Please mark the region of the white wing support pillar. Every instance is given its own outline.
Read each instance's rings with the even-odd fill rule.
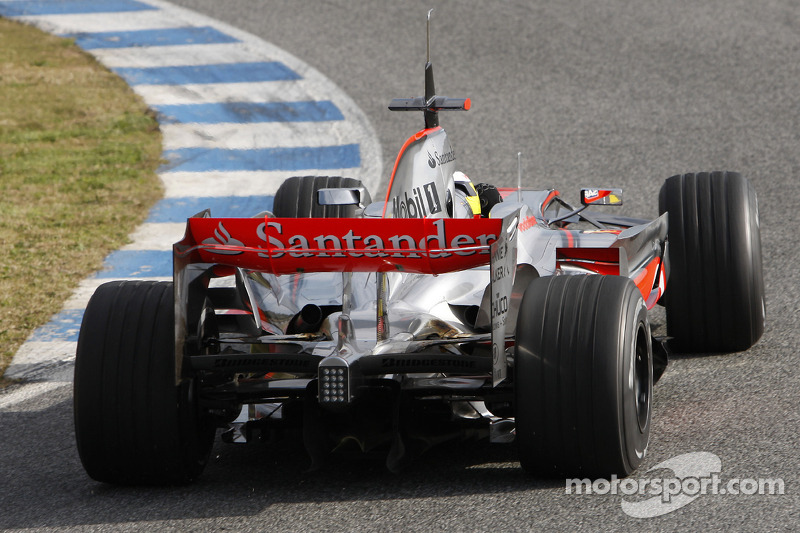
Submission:
[[[492,380],[495,387],[507,377],[506,334],[510,297],[516,270],[517,243],[519,218],[519,210],[504,217],[499,237],[491,246],[491,317],[493,372]]]

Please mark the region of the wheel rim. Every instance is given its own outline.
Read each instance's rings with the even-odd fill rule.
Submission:
[[[636,409],[638,424],[640,432],[644,432],[648,425],[652,387],[652,383],[650,378],[648,346],[645,328],[640,324],[637,333],[634,361],[634,394],[636,405]]]

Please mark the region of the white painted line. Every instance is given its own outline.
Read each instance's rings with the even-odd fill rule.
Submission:
[[[71,366],[75,359],[75,354],[78,342],[61,341],[51,342],[41,342],[29,341],[21,346],[12,363],[6,371],[5,377],[12,379],[59,381],[71,380],[71,372],[63,371],[68,375],[55,378],[53,372]]]
[[[276,60],[275,56],[248,43],[221,43],[215,44],[181,45],[150,47],[95,49],[90,51],[99,61],[110,68],[140,68],[174,66],[187,66],[264,61],[272,61]]]
[[[186,223],[144,223],[137,228],[130,236],[132,242],[122,247],[121,250],[171,250],[174,243],[179,241],[183,238],[186,228]]]
[[[42,342],[32,341],[24,344],[21,348],[19,353],[23,354],[27,364],[34,365],[46,361],[55,360],[67,362],[74,361],[77,342],[63,341],[52,341]],[[13,374],[13,370],[20,365],[12,364],[7,371]],[[12,377],[7,373],[7,377]]]
[[[38,26],[48,32],[59,34],[94,32],[134,31],[138,30],[170,28],[182,25],[180,20],[165,17],[163,11],[157,10],[147,10],[145,11],[133,11],[102,13],[61,14],[41,15],[26,15],[13,18]]]
[[[0,410],[8,412],[12,408],[21,404],[30,405],[32,399],[50,393],[55,390],[70,385],[72,381],[58,381],[53,380],[49,381],[44,381],[25,384],[18,388],[12,388],[10,393],[0,393]]]
[[[237,196],[251,196],[274,195],[281,183],[289,177],[296,176],[316,175],[321,176],[341,176],[362,179],[363,173],[362,169],[307,169],[300,171],[243,171],[221,172],[175,172],[162,175],[165,186],[165,197],[186,197],[187,193],[194,197]],[[369,188],[370,193],[376,201],[378,190]]]
[[[213,84],[159,85],[137,85],[133,87],[134,91],[141,96],[150,105],[181,105],[223,102],[293,102],[330,99],[330,95],[322,94],[312,94],[301,79],[290,81],[247,82],[239,83]]]
[[[194,147],[236,149],[258,149],[276,147],[317,147],[352,144],[358,143],[359,139],[348,125],[342,121],[327,121],[325,122],[282,122],[247,124],[224,123],[212,124],[173,124],[161,125],[164,150]]]

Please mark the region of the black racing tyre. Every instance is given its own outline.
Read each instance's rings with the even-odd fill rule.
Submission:
[[[324,188],[346,188],[363,187],[362,181],[353,178],[318,176],[299,176],[286,179],[280,186],[274,197],[273,212],[276,217],[289,218],[350,218],[355,217],[357,206],[347,205],[320,205],[317,200],[317,190]],[[367,191],[366,198],[362,198],[362,203],[367,206],[371,200]]]
[[[529,473],[546,476],[591,477],[625,476],[633,472],[642,462],[648,446],[652,412],[652,392],[653,380],[651,336],[645,304],[635,284],[626,277],[593,275],[537,277],[526,289],[518,313],[514,370],[516,441],[521,466]]]
[[[746,178],[733,171],[676,175],[666,180],[659,193],[659,211],[668,213],[668,241],[669,277],[666,290],[661,302],[665,306],[670,349],[677,352],[734,352],[748,349],[760,338],[764,330],[765,308],[759,217],[755,190]]]
[[[74,419],[78,452],[84,467],[90,477],[98,481],[116,484],[170,485],[190,482],[204,470],[213,442],[216,428],[207,415],[203,416],[195,403],[193,381],[185,379],[176,385],[174,330],[173,284],[169,282],[122,281],[102,284],[90,299],[84,315],[77,347],[74,383]]]

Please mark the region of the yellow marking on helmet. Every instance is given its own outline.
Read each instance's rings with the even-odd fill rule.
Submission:
[[[471,208],[473,215],[481,215],[480,198],[476,195],[470,195],[465,198]]]

